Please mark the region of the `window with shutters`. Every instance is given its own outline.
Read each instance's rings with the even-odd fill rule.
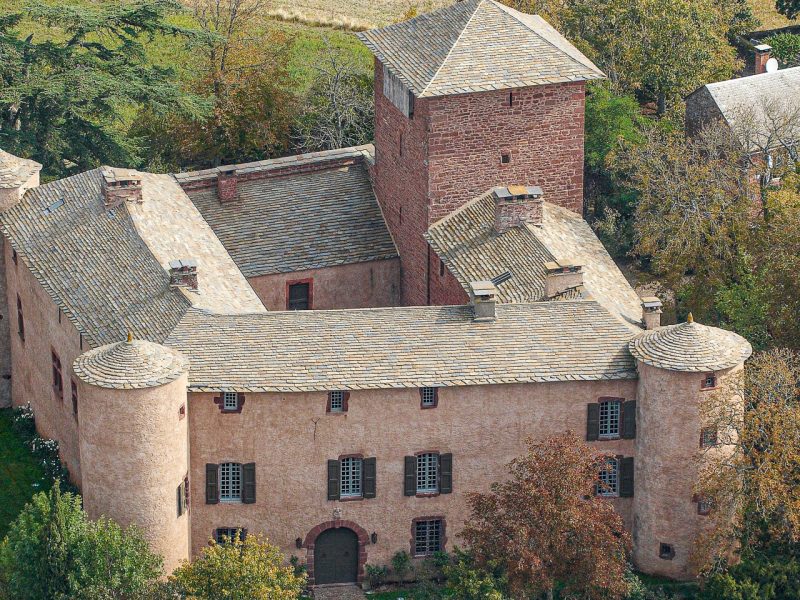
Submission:
[[[238,410],[239,406],[238,392],[223,392],[222,405],[223,410],[228,411],[234,411]]]
[[[59,399],[63,399],[63,381],[60,358],[54,350],[51,350],[52,370],[52,383],[55,394]]]
[[[701,448],[712,447],[718,445],[718,430],[714,427],[707,427],[701,429],[701,435],[700,444]]]
[[[287,282],[286,305],[288,310],[310,310],[312,307],[312,279],[306,279],[292,282]]]
[[[23,307],[21,299],[17,293],[17,306],[18,328],[18,334],[23,343],[25,339],[25,329],[24,322]]]
[[[717,379],[715,373],[708,373],[703,379],[701,383],[701,389],[707,390],[716,388],[717,384]]]
[[[219,498],[221,502],[241,502],[242,498],[242,465],[239,463],[222,463],[219,468]]]
[[[438,402],[438,389],[434,387],[424,387],[420,388],[421,406],[423,408],[433,408],[437,406]]]
[[[73,414],[77,419],[78,411],[78,389],[76,381],[73,379],[71,382],[71,394],[72,408]]]
[[[358,457],[345,457],[340,460],[340,498],[356,498],[362,496],[362,458]]]
[[[414,519],[413,556],[426,556],[443,550],[444,532],[444,523],[443,519],[437,518]]]
[[[604,400],[599,403],[599,439],[612,439],[619,438],[620,434],[620,419],[622,402],[618,400]]]
[[[604,467],[599,474],[600,485],[598,487],[598,495],[606,497],[615,497],[619,496],[619,461],[615,458],[607,458]]]
[[[419,494],[435,493],[439,491],[438,479],[439,469],[439,453],[422,453],[417,456],[416,492]]]
[[[214,539],[217,544],[230,544],[238,538],[242,541],[246,538],[247,530],[242,528],[230,527],[222,527],[216,529],[214,532]]]

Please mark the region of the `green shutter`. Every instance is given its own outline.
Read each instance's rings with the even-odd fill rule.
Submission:
[[[452,493],[452,454],[448,453],[439,455],[439,492],[442,494],[447,494]]]
[[[327,460],[327,496],[328,500],[338,500],[340,497],[340,462],[337,460]]]
[[[416,474],[417,460],[415,456],[406,456],[404,459],[404,496],[416,496],[416,480],[417,472]]]
[[[599,403],[588,403],[587,418],[587,432],[586,437],[587,441],[595,441],[599,439]]]
[[[633,457],[626,457],[619,459],[620,481],[620,497],[633,497],[634,493],[634,461]]]
[[[624,439],[634,439],[636,435],[636,401],[625,401],[622,406],[622,422],[621,437]]]
[[[242,465],[242,504],[253,504],[256,500],[256,474],[255,463],[247,463]]]
[[[218,482],[219,464],[206,464],[206,504],[215,504],[219,502],[219,493]]]
[[[362,467],[362,494],[363,498],[376,498],[376,458],[372,457],[363,459]]]

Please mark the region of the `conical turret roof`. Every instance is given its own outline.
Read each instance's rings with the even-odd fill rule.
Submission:
[[[121,389],[135,389],[161,386],[175,380],[188,369],[188,361],[180,352],[146,340],[130,340],[103,346],[82,354],[74,363],[74,372],[82,381],[99,387]]]
[[[629,342],[629,349],[632,355],[643,363],[660,368],[676,371],[697,372],[704,372],[728,369],[744,362],[752,353],[752,347],[746,339],[736,333],[694,322],[690,316],[687,322],[643,332]]]

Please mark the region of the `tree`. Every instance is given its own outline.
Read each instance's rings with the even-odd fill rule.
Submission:
[[[796,19],[800,14],[800,0],[776,0],[776,10],[790,19]]]
[[[790,33],[780,33],[768,37],[764,42],[772,47],[772,55],[785,67],[791,67],[800,66],[800,34]]]
[[[10,531],[0,547],[0,582],[10,597],[19,600],[63,599],[96,600],[109,598],[145,599],[152,590],[162,571],[162,559],[151,553],[140,532],[134,528],[123,529],[109,520],[89,521],[81,508],[80,498],[70,493],[62,493],[57,483],[49,492],[36,494],[10,527]]]
[[[185,563],[175,570],[170,580],[187,600],[291,600],[299,597],[305,584],[305,575],[296,573],[292,566],[286,566],[284,558],[279,549],[264,538],[256,535],[248,535],[243,542],[238,535],[233,539],[227,539],[221,544],[211,541],[196,560]]]
[[[140,0],[122,3],[69,4],[30,0],[21,11],[0,18],[0,141],[9,152],[34,159],[44,164],[43,173],[47,178],[56,178],[106,163],[135,166],[141,161],[141,140],[128,137],[122,115],[131,108],[145,107],[157,114],[176,113],[192,117],[202,114],[207,107],[200,98],[181,89],[173,70],[151,64],[146,57],[143,39],[163,35],[192,38],[195,32],[169,24],[166,18],[181,9],[176,0]],[[47,29],[47,36],[35,33],[22,39],[15,29],[24,15]]]
[[[567,593],[582,594],[595,598],[622,598],[627,588],[624,577],[630,542],[620,517],[608,502],[592,494],[593,486],[600,485],[598,477],[606,458],[596,454],[571,431],[542,442],[528,441],[526,454],[508,464],[509,480],[492,484],[490,493],[471,493],[467,499],[472,512],[462,534],[475,558],[476,566],[490,572],[499,569],[504,573],[512,597],[528,597],[544,593],[552,593],[557,584]],[[488,585],[477,580],[476,585]]]
[[[374,104],[373,94],[373,75],[371,71],[363,68],[353,57],[334,47],[326,40],[326,51],[315,64],[316,74],[304,102],[304,106],[295,131],[296,147],[302,151],[315,151],[339,148],[369,143],[373,135]]]

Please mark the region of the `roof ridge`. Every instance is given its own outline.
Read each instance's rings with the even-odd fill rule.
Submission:
[[[473,198],[431,224],[426,231],[426,233],[435,228],[445,223],[474,205],[486,197],[492,194],[495,188],[493,187],[488,190],[488,191]]]

